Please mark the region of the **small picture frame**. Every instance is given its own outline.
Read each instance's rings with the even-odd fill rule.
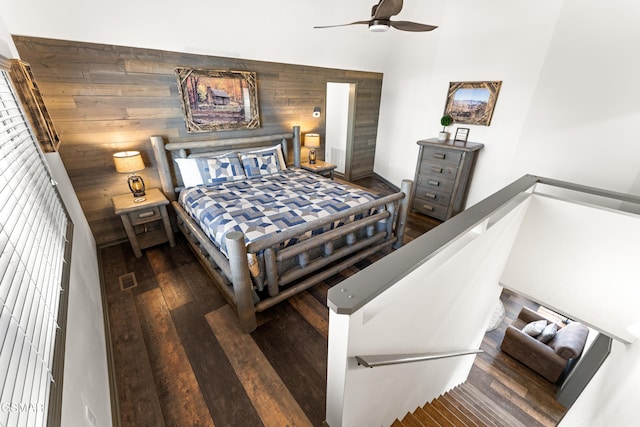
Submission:
[[[469,132],[470,128],[457,128],[455,134],[454,141],[459,142],[467,142]]]

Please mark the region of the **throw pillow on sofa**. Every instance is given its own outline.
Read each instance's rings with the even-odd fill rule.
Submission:
[[[547,343],[548,342],[556,335],[557,331],[557,324],[552,322],[546,326],[542,332],[537,338],[537,339],[543,343]]]
[[[525,326],[522,330],[526,334],[531,336],[536,337],[542,333],[545,328],[547,324],[546,320],[539,320],[530,323],[526,325]]]

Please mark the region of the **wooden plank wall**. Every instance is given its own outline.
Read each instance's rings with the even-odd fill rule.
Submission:
[[[125,234],[119,219],[113,212],[111,196],[128,192],[125,175],[116,174],[111,154],[125,150],[139,150],[147,167],[141,174],[148,188],[159,187],[160,183],[149,139],[150,135],[163,135],[166,141],[202,140],[261,135],[290,130],[293,125],[300,125],[302,133],[317,132],[324,136],[325,91],[327,81],[352,82],[357,84],[355,139],[351,169],[353,179],[370,176],[373,170],[382,80],[382,74],[191,54],[22,36],[12,36],[22,59],[29,63],[61,141],[59,151],[98,245],[125,239]],[[179,67],[250,71],[257,72],[258,100],[262,125],[260,129],[189,134],[186,130],[175,71]],[[315,106],[321,107],[323,113],[319,119],[311,117]]]

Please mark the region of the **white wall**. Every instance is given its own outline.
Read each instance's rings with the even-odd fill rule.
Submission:
[[[427,35],[405,35],[400,42],[402,47],[393,52],[401,59],[386,66],[375,168],[377,173],[396,183],[414,171],[418,150],[416,140],[435,137],[441,128],[439,121],[444,111],[449,82],[458,81],[502,80],[502,86],[490,126],[464,125],[452,125],[451,131],[458,126],[470,128],[469,140],[484,143],[485,147],[480,154],[470,190],[468,205],[474,204],[506,184],[507,172],[521,132],[561,7],[563,1],[549,0],[534,2],[499,0],[484,2],[462,0],[448,3],[440,10],[424,13],[441,26]]]
[[[375,71],[385,59],[384,53],[388,40],[383,34],[370,34],[364,26],[358,29],[346,28],[314,30],[312,26],[339,24],[368,19],[373,0],[356,0],[348,1],[280,0],[276,2],[249,0],[199,2],[184,4],[170,0],[136,1],[119,0],[101,1],[66,0],[55,2],[43,0],[0,0],[0,10],[12,34],[91,42],[267,61]]]
[[[630,343],[636,340],[632,326],[640,327],[640,289],[637,285],[637,261],[640,257],[640,221],[638,216],[538,195],[534,195],[501,279],[503,286],[519,294],[526,296],[543,305],[598,330],[615,339]],[[598,301],[598,309],[594,311],[593,302]]]
[[[640,344],[626,345],[614,340],[611,353],[605,362],[592,379],[587,387],[559,425],[561,427],[621,427],[634,426],[638,424],[637,408],[640,407],[640,393],[638,393],[638,384],[640,380]]]
[[[109,384],[107,366],[106,346],[99,273],[95,241],[58,152],[45,155],[48,164],[74,225],[67,325],[62,410],[62,425],[66,427],[86,427],[85,414],[87,407],[95,417],[99,426],[108,426],[112,424]]]
[[[84,427],[88,425],[85,420],[85,406],[88,406],[98,421],[98,426],[107,426],[112,424],[109,387],[107,368],[105,335],[96,247],[92,234],[58,152],[44,155],[74,224],[74,230],[69,294],[62,404],[62,425],[66,427]],[[0,16],[0,54],[10,58],[19,56],[3,20]]]
[[[597,0],[565,0],[550,47],[546,56],[536,90],[509,173],[510,178],[517,176],[523,171],[617,191],[640,194],[640,169],[637,160],[640,156],[640,135],[637,131],[637,125],[640,120],[640,85],[636,82],[640,71],[640,57],[629,53],[640,44],[640,31],[638,27],[640,3],[630,0],[614,0],[604,3]]]

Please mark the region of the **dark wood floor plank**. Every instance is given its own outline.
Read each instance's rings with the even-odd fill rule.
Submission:
[[[273,368],[269,363],[253,340],[251,335],[241,333],[236,316],[228,305],[206,315],[206,319],[225,352],[233,368],[265,426],[270,427],[277,427],[289,425],[302,426],[311,426],[312,424]]]
[[[115,295],[120,295],[120,287],[118,277],[129,272],[124,257],[123,251],[120,244],[103,248],[100,252],[100,264],[105,294],[108,298]]]
[[[198,262],[189,264],[183,265],[178,268],[181,276],[186,282],[194,298],[194,302],[198,305],[201,312],[206,313],[213,311],[227,304],[225,299],[207,274],[202,269]]]
[[[328,290],[331,286],[328,280],[326,280],[313,287],[308,290],[307,293],[317,300],[322,306],[327,306],[327,298]]]
[[[161,290],[157,288],[136,296],[136,306],[147,349],[163,411],[165,422],[169,425],[182,425],[187,419],[190,425],[209,426],[214,425],[207,406],[204,400],[192,369],[174,325]]]
[[[530,426],[547,426],[549,427],[557,425],[557,421],[552,419],[535,408],[533,407],[523,399],[518,396],[499,382],[491,382],[491,388],[497,391],[497,393],[507,399],[511,404],[519,409],[530,417],[530,419],[527,425]],[[543,407],[542,410],[546,410]]]
[[[135,273],[137,284],[135,288],[132,288],[132,292],[134,296],[138,295],[158,287],[158,283],[154,272],[146,256],[143,256],[139,258],[136,258],[128,242],[121,245],[122,251],[122,256],[124,257],[126,268],[126,273],[133,272]]]
[[[305,412],[313,425],[320,425],[325,418],[326,382],[326,372],[327,368],[326,357],[316,357],[320,354],[327,355],[327,340],[312,327],[287,301],[269,309],[274,316],[272,320],[262,325],[251,334],[253,339],[286,386]]]
[[[137,314],[131,291],[119,291],[122,295],[112,295],[108,308],[110,322],[111,338],[120,411],[122,425],[134,427],[144,425],[164,426],[162,406],[156,390],[152,369],[147,356],[147,352],[141,329],[137,320]]]
[[[177,308],[171,312],[173,321],[199,385],[203,397],[217,427],[226,426],[258,426],[262,425],[260,418],[241,384],[225,354],[199,307],[194,301]]]
[[[156,280],[162,292],[167,308],[172,310],[185,304],[193,300],[193,297],[187,283],[184,279],[180,270],[174,265],[169,267],[171,257],[168,258],[155,248],[152,248],[146,251],[146,256],[151,266],[155,273]]]
[[[520,383],[509,376],[503,373],[481,357],[477,357],[474,364],[473,374],[477,370],[483,371],[478,373],[473,377],[488,377],[500,382],[515,393],[521,397],[525,397],[528,391],[526,385]]]
[[[154,379],[141,329],[139,323],[133,296],[130,290],[122,291],[120,287],[118,277],[127,272],[128,268],[121,247],[115,246],[103,249],[100,254],[103,279],[107,301],[107,309],[115,375],[120,413],[120,419],[123,426],[155,425],[163,427],[162,407],[156,391]]]
[[[303,292],[287,300],[305,319],[326,340],[328,339],[328,334],[329,310],[326,304],[322,304],[308,292]]]

